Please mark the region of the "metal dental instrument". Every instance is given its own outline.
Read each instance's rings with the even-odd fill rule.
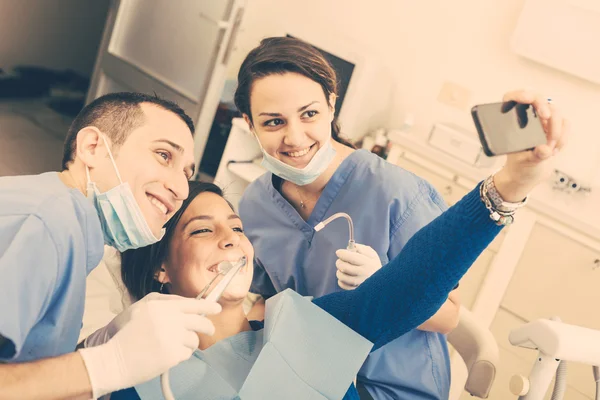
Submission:
[[[202,299],[203,297],[208,291],[210,287],[217,277],[224,275],[223,277],[217,285],[204,300],[217,302],[229,284],[242,267],[243,268],[247,263],[247,259],[244,255],[240,260],[234,263],[227,261],[220,262],[217,268],[218,272],[217,276],[210,281],[202,290],[196,299]],[[166,400],[175,400],[174,396],[171,390],[169,376],[169,371],[164,372],[160,378],[163,395]]]
[[[325,220],[321,222],[314,227],[315,231],[319,232],[321,230],[328,224],[332,221],[338,218],[342,217],[347,219],[349,226],[349,240],[348,244],[347,249],[353,251],[357,251],[355,246],[354,235],[354,228],[352,220],[350,216],[346,213],[341,212],[334,214]]]
[[[233,266],[235,265],[230,262],[226,261],[219,263],[217,267],[217,274],[200,292],[196,298],[197,299],[202,299],[206,294],[216,279],[230,271]]]

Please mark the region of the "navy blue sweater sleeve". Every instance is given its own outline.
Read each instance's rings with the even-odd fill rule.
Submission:
[[[433,315],[442,305],[451,291],[481,253],[502,229],[489,218],[489,212],[481,202],[478,186],[459,202],[416,233],[397,256],[354,290],[333,293],[314,300],[314,303],[367,339],[374,343],[373,351],[420,325]]]

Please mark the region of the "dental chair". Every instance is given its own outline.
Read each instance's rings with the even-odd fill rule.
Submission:
[[[481,398],[488,398],[496,375],[496,367],[499,362],[499,351],[497,343],[494,337],[488,328],[479,323],[473,314],[463,306],[461,306],[458,325],[448,336],[448,341],[461,357],[466,364],[468,376],[464,389],[473,396]]]
[[[552,392],[552,400],[562,400],[565,396],[567,381],[567,362],[574,362],[586,364],[593,366],[593,376],[596,383],[596,392],[595,399],[600,400],[600,331],[579,326],[562,323],[557,316],[550,319],[539,319],[512,330],[509,336],[509,340],[512,345],[536,350],[538,355],[528,377],[520,375],[514,375],[510,382],[511,392],[522,400],[542,400],[548,391],[552,380],[556,376],[555,384]]]

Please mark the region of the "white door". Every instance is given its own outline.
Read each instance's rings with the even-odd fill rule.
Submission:
[[[100,96],[111,92],[132,91],[158,95],[175,102],[187,112],[196,124],[195,145],[195,158],[197,167],[202,156],[224,83],[226,69],[242,17],[245,0],[112,0],[87,99],[88,103]]]

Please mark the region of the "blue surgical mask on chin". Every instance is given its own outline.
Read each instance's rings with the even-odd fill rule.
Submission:
[[[275,175],[283,179],[291,182],[299,186],[305,186],[315,181],[326,169],[333,160],[336,154],[336,152],[331,143],[331,140],[327,140],[325,144],[318,150],[311,160],[308,165],[301,169],[296,168],[284,163],[270,155],[264,150],[258,141],[263,155],[262,166]]]
[[[120,183],[119,185],[103,193],[100,192],[95,183],[91,181],[88,167],[86,165],[87,183],[87,196],[93,203],[100,218],[105,244],[114,247],[122,253],[126,250],[144,247],[158,242],[164,235],[166,229],[162,230],[160,238],[156,238],[152,232],[127,182],[123,182],[105,137],[102,135],[105,144],[110,158]]]

